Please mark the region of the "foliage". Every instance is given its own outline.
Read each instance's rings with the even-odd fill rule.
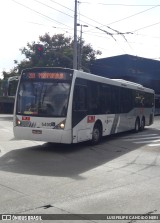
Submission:
[[[44,35],[39,37],[39,40],[38,44],[42,44],[44,48],[43,56],[39,58],[35,52],[35,46],[36,42],[29,43],[28,42],[26,47],[20,49],[21,53],[26,57],[25,59],[18,63],[18,61],[14,60],[15,66],[10,72],[5,72],[4,70],[3,74],[4,78],[12,76],[16,76],[20,74],[23,69],[31,67],[41,67],[45,66],[50,67],[61,67],[72,68],[73,66],[73,41],[71,37],[66,37],[62,34],[58,34],[51,36],[47,33]],[[95,51],[90,44],[85,45],[84,41],[81,42],[82,49],[83,47],[82,54],[82,66],[81,66],[84,71],[89,71],[90,63],[96,59],[96,55],[100,55],[102,53],[99,51]],[[80,47],[80,40],[78,40],[78,47]]]

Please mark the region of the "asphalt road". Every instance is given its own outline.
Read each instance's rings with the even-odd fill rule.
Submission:
[[[44,142],[24,141],[16,141],[13,136],[12,127],[12,116],[8,115],[0,115],[0,214],[78,214],[76,215],[86,214],[160,214],[160,117],[156,117],[154,124],[143,131],[136,134],[130,132],[104,138],[100,144],[94,147],[86,143],[75,145],[65,145],[49,144]],[[121,222],[131,223],[146,222],[159,222],[156,220],[149,221],[131,220],[103,220],[97,219],[85,220],[79,220],[56,220],[53,222],[80,222]],[[48,223],[54,221],[44,221]],[[45,222],[40,220],[36,222]]]

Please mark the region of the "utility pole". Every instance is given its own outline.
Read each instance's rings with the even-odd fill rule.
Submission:
[[[74,17],[74,38],[73,53],[73,69],[77,69],[77,0],[75,0],[75,10],[74,14],[75,12]]]
[[[88,25],[83,25],[78,23],[77,26],[80,26],[80,41],[79,46],[78,61],[78,69],[82,69],[82,55],[83,51],[82,40],[82,35],[83,31],[82,33],[82,27],[88,27]]]

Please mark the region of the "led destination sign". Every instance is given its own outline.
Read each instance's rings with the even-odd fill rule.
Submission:
[[[31,80],[38,79],[47,79],[54,80],[52,79],[57,80],[64,80],[71,79],[72,75],[73,74],[62,72],[24,72],[22,76],[23,79],[31,79],[29,80],[33,79]]]
[[[28,80],[29,79],[36,79],[34,78],[43,79],[64,79],[64,73],[60,73],[56,72],[52,73],[45,72],[41,73],[37,73],[29,72],[31,73],[27,73]]]

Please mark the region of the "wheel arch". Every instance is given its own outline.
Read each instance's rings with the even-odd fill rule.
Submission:
[[[103,131],[103,126],[101,120],[97,119],[99,120],[96,120],[93,126],[92,135],[92,137],[91,144],[94,145],[98,144],[101,139]]]
[[[103,132],[103,125],[101,120],[99,119],[97,119],[94,124],[94,127],[96,124],[97,126],[98,124],[101,129],[101,136]]]

